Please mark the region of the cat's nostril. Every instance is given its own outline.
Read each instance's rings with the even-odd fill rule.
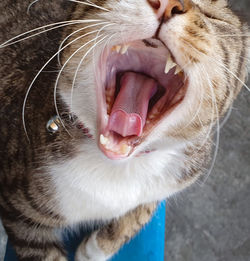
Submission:
[[[161,4],[160,0],[147,0],[149,4],[150,4],[153,9],[158,10],[160,8]]]
[[[184,13],[184,4],[183,6],[182,1],[178,0],[167,0],[167,3],[164,15],[165,19],[168,19],[172,17],[173,15],[178,14]]]
[[[177,14],[181,14],[187,11],[191,6],[191,1],[189,0],[147,0],[150,5],[154,10],[158,18],[160,19],[164,18],[166,20]]]

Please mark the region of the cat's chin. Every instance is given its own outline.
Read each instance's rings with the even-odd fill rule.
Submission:
[[[175,59],[163,43],[155,39],[147,39],[126,44],[114,46],[110,48],[106,48],[102,51],[96,71],[98,114],[99,147],[104,154],[109,158],[115,160],[129,157],[138,145],[142,143],[151,131],[164,119],[175,110],[177,106],[181,103],[185,95],[187,89],[188,81],[182,68],[175,63]]]

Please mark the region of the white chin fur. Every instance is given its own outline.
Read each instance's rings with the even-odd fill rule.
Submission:
[[[56,206],[61,215],[63,215],[70,225],[82,221],[107,220],[121,216],[130,210],[141,204],[161,200],[182,189],[176,180],[181,173],[183,161],[185,157],[182,152],[186,145],[182,144],[175,146],[170,144],[163,149],[137,157],[129,158],[125,160],[113,161],[106,158],[92,140],[86,140],[84,144],[80,144],[77,152],[73,158],[53,165],[49,168],[49,172],[52,178],[56,194],[58,201]]]

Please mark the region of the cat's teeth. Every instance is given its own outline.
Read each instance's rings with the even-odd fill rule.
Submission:
[[[108,138],[106,138],[102,133],[100,136],[100,143],[103,145],[107,145],[108,143]]]
[[[132,148],[132,147],[126,144],[121,144],[121,146],[117,146],[111,142],[113,141],[103,135],[102,133],[100,136],[100,144],[102,144],[106,150],[109,150],[115,153],[124,155],[128,155]]]
[[[167,59],[165,68],[164,72],[167,74],[173,67],[178,66],[172,59],[170,55],[169,55]]]
[[[126,155],[130,152],[131,148],[132,147],[126,144],[124,144],[121,146],[121,150],[122,154]]]
[[[182,71],[182,68],[178,65],[177,64],[175,71],[175,75],[178,74]]]
[[[151,120],[155,118],[157,116],[153,113],[149,115],[149,119]]]
[[[122,47],[121,45],[116,45],[112,47],[111,50],[116,52],[119,53],[120,53],[120,51]]]
[[[112,51],[116,51],[118,53],[122,54],[122,55],[126,53],[129,47],[129,45],[117,45],[112,47]]]
[[[116,45],[115,48],[116,52],[119,53],[120,53],[120,51],[122,47],[121,45]]]
[[[127,51],[129,47],[129,45],[123,45],[122,49],[121,50],[121,54],[125,54]]]

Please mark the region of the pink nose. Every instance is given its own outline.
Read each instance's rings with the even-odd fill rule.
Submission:
[[[191,4],[190,3],[189,0],[147,0],[148,2],[155,11],[157,15],[158,18],[165,17],[163,18],[167,19],[171,18],[174,14],[181,13],[185,12],[187,7]]]

